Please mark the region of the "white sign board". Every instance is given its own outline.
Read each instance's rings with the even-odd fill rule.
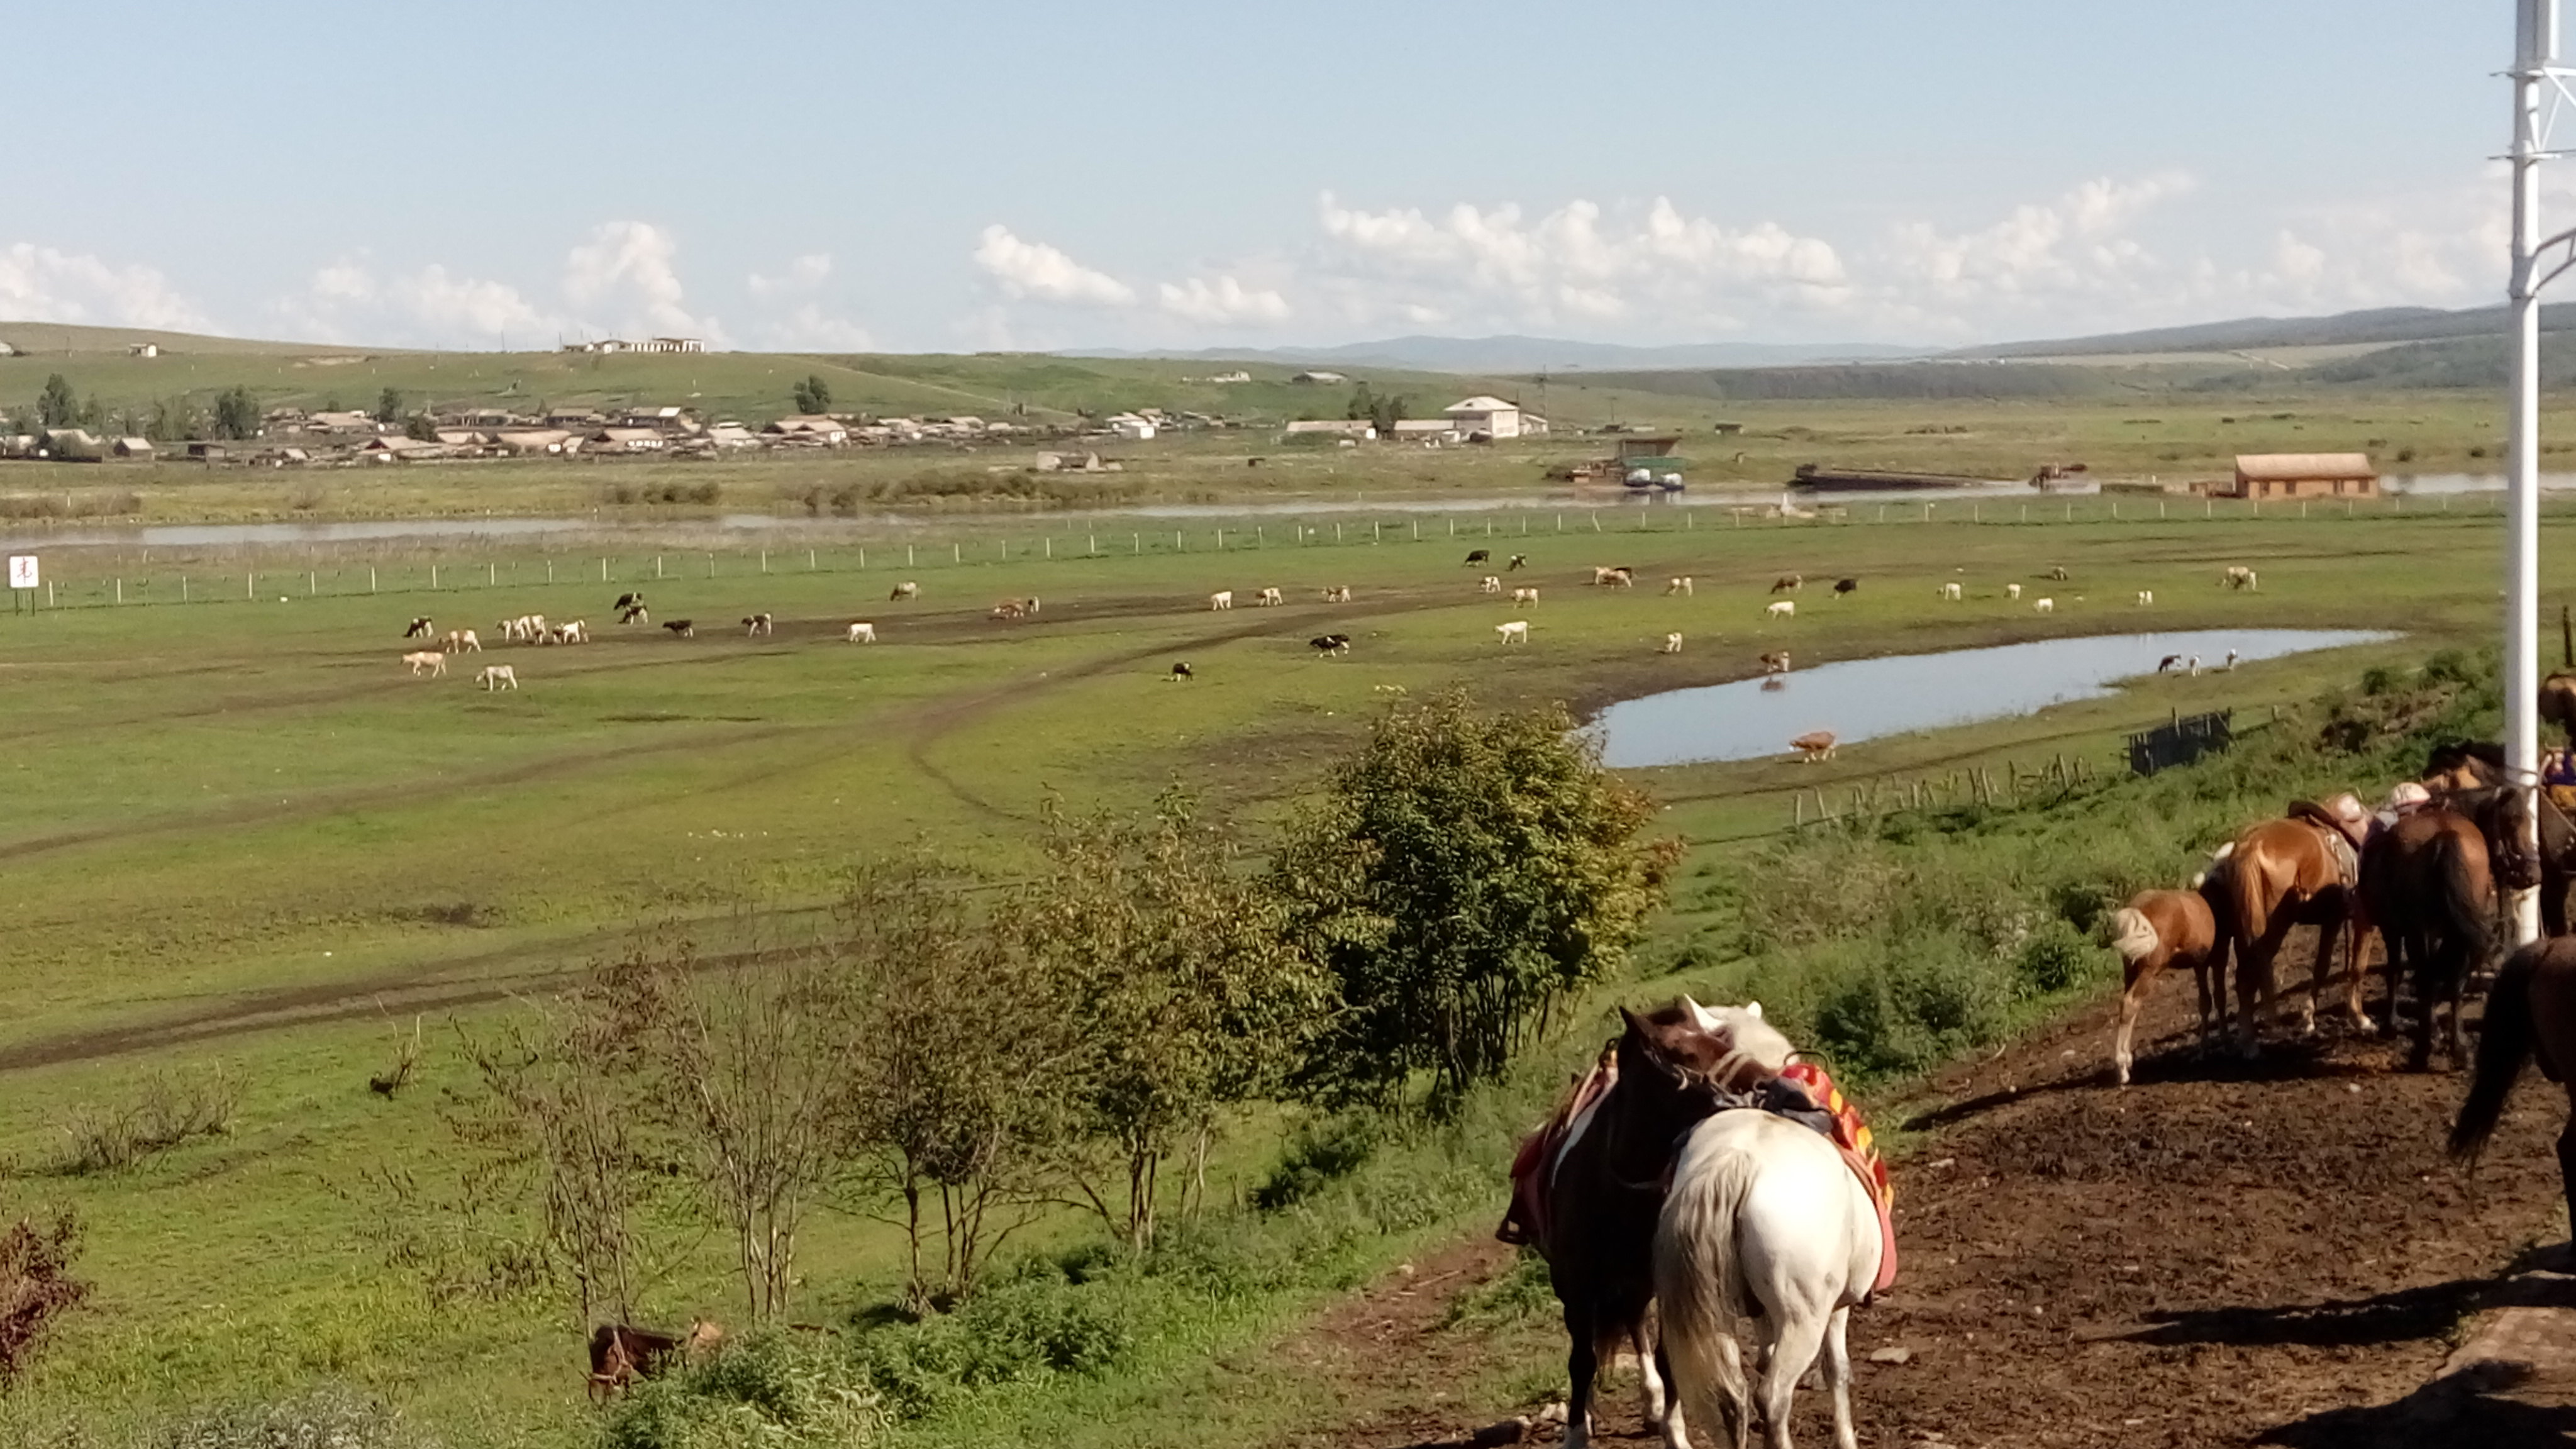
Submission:
[[[40,587],[39,558],[33,555],[16,555],[8,557],[8,579],[10,588],[31,590]]]

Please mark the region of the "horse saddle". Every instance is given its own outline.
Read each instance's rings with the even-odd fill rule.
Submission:
[[[2348,885],[2357,881],[2358,853],[2368,834],[2371,816],[2358,798],[2347,792],[2328,802],[2292,801],[2285,813],[2287,817],[2317,828],[2324,837],[2335,862],[2339,878]]]
[[[1548,1235],[1547,1205],[1554,1166],[1576,1122],[1615,1085],[1618,1074],[1615,1053],[1608,1049],[1576,1083],[1542,1126],[1522,1140],[1510,1170],[1511,1201],[1495,1235],[1498,1240],[1516,1246],[1536,1244],[1544,1250]]]
[[[1897,1274],[1898,1258],[1892,1218],[1893,1186],[1885,1163],[1875,1147],[1873,1134],[1855,1107],[1842,1095],[1822,1065],[1800,1059],[1785,1069],[1778,1080],[1795,1086],[1831,1123],[1827,1134],[1848,1167],[1855,1173],[1876,1211],[1882,1248],[1878,1271],[1869,1291],[1874,1295],[1891,1287]],[[1806,1120],[1798,1114],[1790,1113],[1794,1120]]]

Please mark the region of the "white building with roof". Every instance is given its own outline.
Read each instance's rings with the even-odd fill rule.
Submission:
[[[1471,437],[1479,433],[1496,440],[1521,437],[1524,433],[1543,430],[1544,424],[1526,428],[1524,415],[1518,405],[1490,395],[1477,395],[1456,403],[1443,410],[1443,414],[1460,433]]]

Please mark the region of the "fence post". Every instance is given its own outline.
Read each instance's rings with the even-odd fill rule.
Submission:
[[[189,589],[187,576],[183,575],[180,577],[182,601],[187,603],[189,596]]]
[[[433,592],[439,588],[438,577],[438,566],[433,563],[430,567],[430,587]]]
[[[377,571],[375,567],[371,565],[369,571],[369,591],[372,595],[378,591]]]
[[[952,543],[952,563],[962,564],[962,543]]]
[[[497,562],[487,562],[487,587],[497,585]]]

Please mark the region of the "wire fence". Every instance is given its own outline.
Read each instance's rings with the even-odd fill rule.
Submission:
[[[1109,529],[1091,525],[1017,538],[1001,534],[937,541],[614,551],[497,545],[486,535],[478,548],[384,547],[403,540],[354,541],[334,547],[306,543],[301,561],[284,563],[277,556],[295,544],[73,545],[46,558],[42,588],[12,591],[12,611],[232,602],[367,595],[440,594],[573,583],[618,586],[789,573],[913,573],[980,566],[1404,544],[1493,542],[1557,535],[1622,535],[1859,527],[2000,527],[2262,521],[2359,522],[2443,516],[2499,518],[2505,505],[2498,493],[2358,499],[2246,500],[2201,497],[1953,498],[1897,501],[1699,504],[1570,509],[1526,508],[1469,516],[1454,512],[1349,518],[1250,517],[1169,527]],[[45,553],[40,540],[5,546],[8,553]],[[2543,511],[2576,515],[2575,498]]]

